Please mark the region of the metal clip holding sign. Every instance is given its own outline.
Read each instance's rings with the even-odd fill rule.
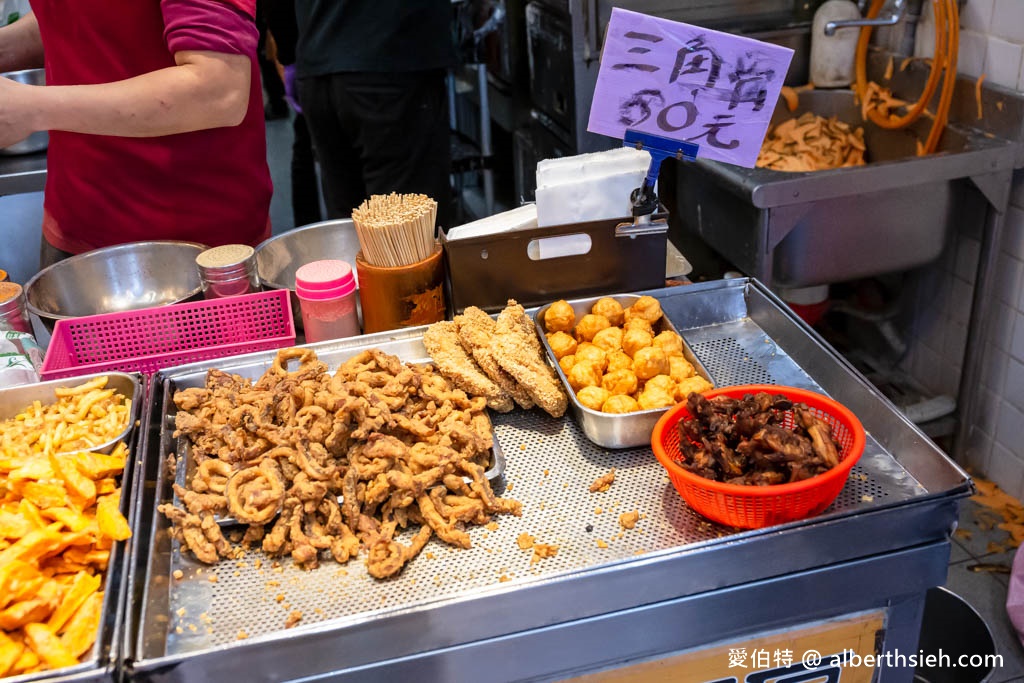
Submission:
[[[651,163],[642,186],[634,190],[631,195],[632,211],[634,218],[652,214],[657,211],[659,204],[657,196],[654,191],[662,161],[667,158],[696,161],[699,145],[693,143],[680,141],[630,129],[625,132],[623,146],[642,150],[646,149],[651,155]]]

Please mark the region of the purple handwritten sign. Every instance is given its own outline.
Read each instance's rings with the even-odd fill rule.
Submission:
[[[620,139],[628,128],[699,145],[699,156],[753,168],[794,52],[790,49],[734,35],[621,9],[614,8],[609,22],[587,130]]]

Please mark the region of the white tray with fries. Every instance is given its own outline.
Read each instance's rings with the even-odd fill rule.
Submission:
[[[133,535],[127,513],[131,506],[136,431],[144,398],[139,376],[114,372],[51,381],[0,390],[0,675],[5,681],[113,681],[118,676],[128,539]]]

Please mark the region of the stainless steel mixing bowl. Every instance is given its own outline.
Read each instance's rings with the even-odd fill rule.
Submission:
[[[90,315],[119,312],[182,302],[201,295],[201,285],[195,258],[207,247],[196,243],[176,241],[146,241],[113,246],[80,254],[54,264],[36,274],[25,286],[29,312],[41,321],[51,333],[57,320]]]
[[[295,272],[303,265],[316,260],[333,259],[345,261],[355,269],[355,257],[361,248],[353,222],[348,218],[315,223],[293,229],[265,241],[256,248],[258,274],[264,289],[289,289],[297,329],[302,330],[300,304],[295,294]]]
[[[32,134],[27,138],[6,147],[0,148],[0,155],[13,155],[34,153],[44,150],[48,147],[48,133],[44,131],[39,131]],[[0,77],[6,78],[29,85],[45,85],[45,70],[40,68],[12,72],[0,73]]]

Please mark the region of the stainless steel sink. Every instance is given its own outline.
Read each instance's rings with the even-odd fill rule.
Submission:
[[[801,93],[799,109],[792,113],[780,102],[773,123],[809,111],[864,127],[868,153],[866,166],[805,173],[792,173],[760,169],[746,169],[711,161],[675,164],[663,170],[661,192],[674,218],[669,235],[685,254],[686,241],[696,235],[745,273],[774,286],[798,287],[839,282],[917,267],[938,258],[952,226],[963,220],[983,221],[986,178],[995,174],[1004,179],[1007,170],[1013,168],[1016,144],[981,131],[955,125],[947,126],[935,155],[916,157],[916,139],[925,140],[931,120],[924,117],[909,130],[886,130],[862,121],[853,93],[848,90],[815,90]]]

